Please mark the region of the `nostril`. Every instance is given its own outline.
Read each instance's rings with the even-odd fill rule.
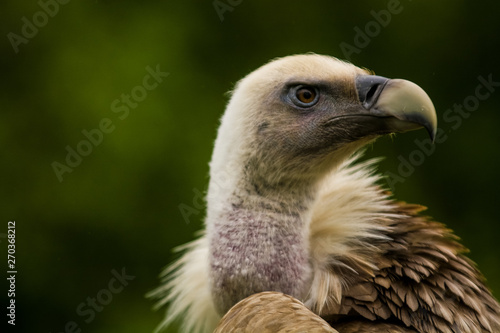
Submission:
[[[388,81],[390,80],[384,77],[371,75],[359,75],[356,79],[356,87],[358,94],[358,98],[361,103],[364,107],[368,109],[371,105],[375,103],[379,96],[385,85]]]
[[[366,95],[364,102],[365,103],[370,104],[372,99],[374,96],[377,90],[380,85],[381,84],[374,84],[369,90]]]

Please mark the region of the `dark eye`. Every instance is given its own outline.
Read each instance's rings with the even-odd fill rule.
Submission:
[[[300,107],[310,107],[316,104],[319,98],[318,92],[316,88],[311,86],[300,85],[291,89],[289,93],[289,97],[294,104]]]

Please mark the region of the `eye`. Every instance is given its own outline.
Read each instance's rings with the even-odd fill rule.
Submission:
[[[319,93],[315,87],[303,85],[298,86],[294,87],[289,91],[289,96],[292,102],[296,105],[300,107],[310,107],[316,104],[319,98]]]

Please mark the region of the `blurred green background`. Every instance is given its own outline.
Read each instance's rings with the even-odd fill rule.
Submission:
[[[71,1],[54,7],[54,1],[42,1],[51,17],[37,1],[3,1],[2,18],[0,113],[1,176],[0,211],[0,251],[6,254],[7,221],[17,222],[17,317],[15,332],[63,332],[71,320],[84,332],[151,332],[163,317],[163,311],[153,312],[144,294],[157,286],[159,271],[176,257],[171,249],[190,240],[202,224],[203,210],[198,210],[185,219],[178,208],[181,203],[194,208],[195,190],[206,190],[209,159],[219,119],[227,101],[226,93],[241,77],[274,57],[310,51],[348,59],[381,75],[408,79],[424,87],[435,103],[441,128],[447,136],[393,189],[397,198],[429,206],[428,214],[452,227],[472,251],[470,255],[480,266],[496,296],[500,296],[500,225],[498,215],[499,200],[500,86],[477,105],[473,105],[479,75],[500,83],[498,17],[500,2],[485,1],[342,1],[253,1],[229,0],[213,1]],[[387,156],[380,166],[380,172],[397,174],[402,160],[418,149],[415,141],[426,139],[425,131],[418,131],[381,139],[367,151],[367,156]],[[52,163],[66,164],[67,147],[92,150],[70,171],[57,176]],[[117,294],[106,294],[113,270],[122,271],[135,278]],[[93,139],[100,144],[85,147],[83,130],[93,132],[106,117],[114,130]],[[170,73],[152,90],[141,89],[148,67]],[[98,295],[107,302],[93,318],[76,312],[79,307]],[[128,115],[113,112],[112,102],[132,93],[141,101],[130,103]],[[443,121],[446,110],[465,103],[474,110],[461,117]],[[376,23],[373,12],[392,9],[390,22]],[[371,36],[363,41],[356,35],[368,28]],[[346,55],[341,49],[348,44],[358,50]],[[35,20],[37,33],[27,26],[23,34],[23,26]],[[5,307],[7,286],[4,278],[3,301]],[[6,259],[2,259],[2,275],[6,270]]]

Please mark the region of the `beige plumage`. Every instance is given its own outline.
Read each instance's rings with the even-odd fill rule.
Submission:
[[[310,311],[304,304],[291,296],[276,292],[262,292],[248,297],[236,304],[221,320],[214,333],[297,333],[301,332],[320,333],[338,333],[324,320]]]
[[[432,102],[422,89],[409,81],[387,79],[331,57],[309,54],[282,58],[265,65],[247,76],[237,84],[221,122],[211,163],[210,183],[207,195],[206,229],[198,239],[183,248],[185,252],[179,261],[166,270],[163,285],[150,295],[160,299],[159,306],[170,303],[169,311],[160,329],[176,319],[182,319],[185,332],[212,332],[223,315],[242,299],[252,297],[237,308],[238,314],[254,316],[267,306],[269,315],[277,310],[267,295],[260,306],[258,293],[268,291],[284,293],[303,303],[315,322],[320,315],[341,333],[361,332],[476,333],[500,333],[500,306],[485,285],[483,278],[472,262],[465,257],[466,250],[452,233],[441,224],[419,215],[423,207],[396,202],[378,185],[380,178],[374,171],[376,161],[358,162],[361,148],[382,135],[425,127],[432,138],[436,134],[437,120]],[[230,311],[226,319],[241,324]],[[299,304],[284,295],[280,297],[291,304]],[[225,325],[221,332],[231,332]],[[274,315],[267,322],[276,322]]]

